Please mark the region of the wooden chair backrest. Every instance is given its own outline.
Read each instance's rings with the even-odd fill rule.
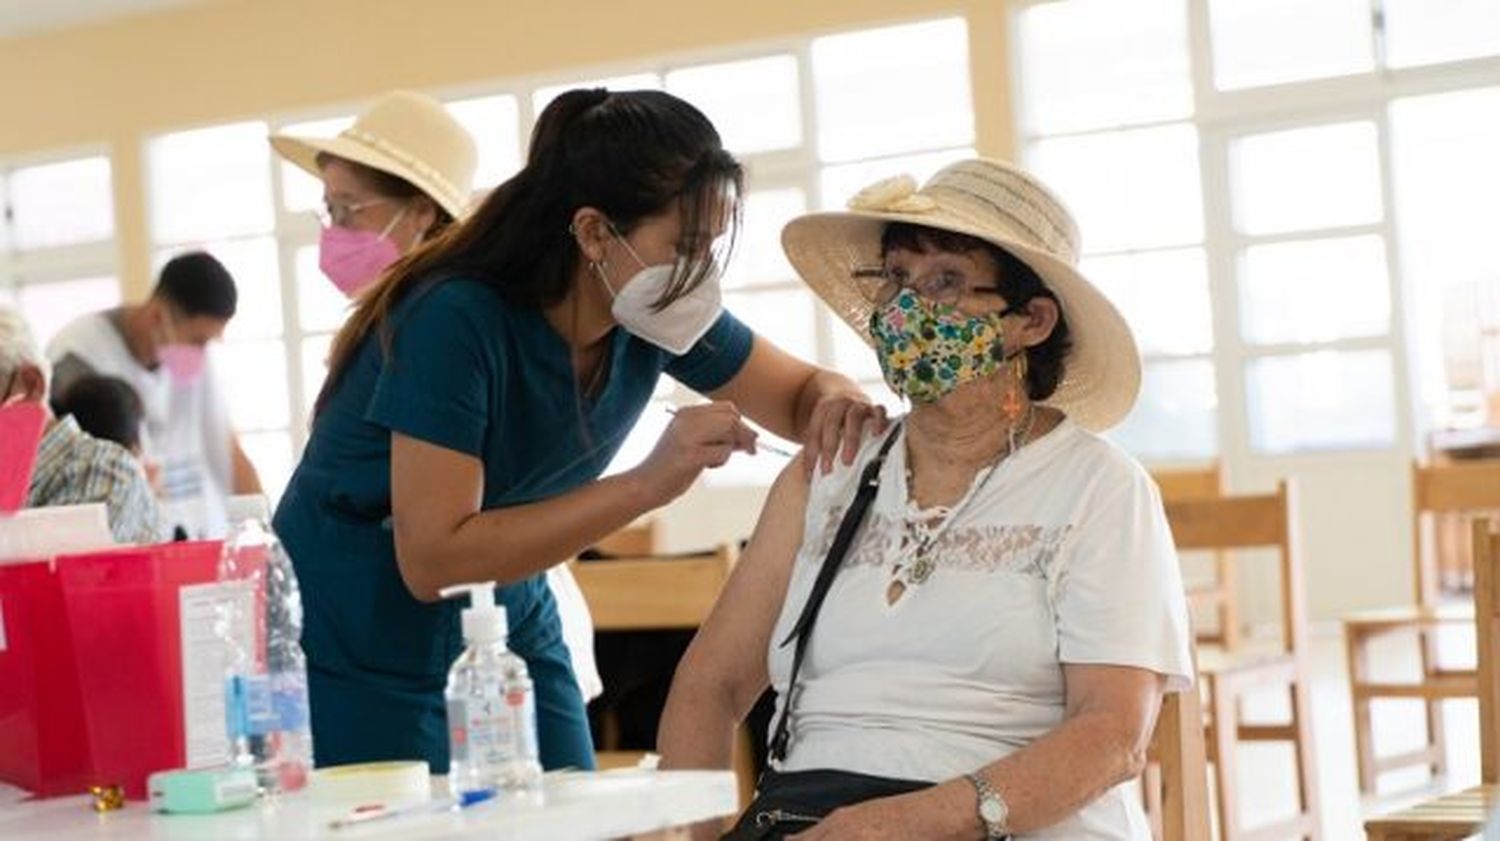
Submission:
[[[1157,484],[1163,500],[1175,500],[1209,498],[1217,497],[1223,495],[1223,479],[1221,466],[1218,461],[1200,468],[1193,468],[1162,470],[1155,470],[1150,473]]]
[[[1210,838],[1210,805],[1207,781],[1206,747],[1200,696],[1196,685],[1186,691],[1168,694],[1163,699],[1152,738],[1151,754],[1159,764],[1161,788],[1160,841],[1199,841]]]
[[[1165,501],[1166,513],[1178,550],[1216,550],[1274,549],[1279,556],[1283,630],[1282,641],[1287,652],[1302,653],[1307,639],[1306,593],[1294,517],[1294,492],[1291,483],[1283,480],[1274,493]]]
[[[726,544],[711,554],[699,557],[654,558],[648,557],[576,562],[571,567],[589,606],[596,629],[600,631],[689,629],[698,628],[707,617],[727,580],[737,556],[734,547]]]
[[[593,548],[600,552],[611,556],[633,558],[654,556],[658,550],[658,525],[654,519],[624,528],[597,542]]]
[[[1412,474],[1415,595],[1419,604],[1432,606],[1438,599],[1437,560],[1426,551],[1424,544],[1424,521],[1431,515],[1472,513],[1500,508],[1500,459],[1486,459],[1446,464],[1424,465],[1413,462]]]
[[[1490,785],[1500,784],[1500,532],[1495,531],[1496,523],[1486,519],[1476,519],[1472,526],[1475,579],[1476,635],[1477,639],[1481,757],[1481,776],[1484,783]]]

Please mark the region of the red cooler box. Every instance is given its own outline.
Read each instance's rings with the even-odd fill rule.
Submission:
[[[9,637],[0,650],[0,778],[43,795],[75,793],[92,784],[120,784],[133,799],[146,798],[146,776],[157,770],[213,764],[224,759],[223,670],[214,634],[219,542],[198,542],[127,548],[55,558],[54,562],[0,566],[0,604]]]

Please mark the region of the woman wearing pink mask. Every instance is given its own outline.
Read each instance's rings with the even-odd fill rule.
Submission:
[[[177,255],[163,266],[153,294],[143,302],[81,317],[63,328],[49,343],[46,354],[55,367],[55,392],[62,395],[81,377],[94,374],[117,377],[132,385],[145,410],[144,456],[160,470],[163,492],[163,515],[168,527],[195,538],[221,536],[227,528],[226,505],[228,495],[261,493],[260,481],[231,427],[225,396],[209,365],[205,345],[221,337],[237,308],[238,294],[232,275],[215,257],[201,251]]]
[[[379,278],[386,268],[421,243],[431,239],[466,213],[478,155],[473,138],[435,99],[409,90],[387,93],[357,118],[353,125],[332,139],[276,135],[271,138],[272,147],[283,157],[323,181],[325,213],[319,247],[320,269],[341,292],[352,298]]]

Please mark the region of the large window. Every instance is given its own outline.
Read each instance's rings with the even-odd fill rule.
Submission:
[[[1462,335],[1479,337],[1485,302],[1500,296],[1479,291],[1498,265],[1483,253],[1483,204],[1500,184],[1491,149],[1500,136],[1495,89],[1463,90],[1500,81],[1500,14],[1491,1],[1239,0],[1069,0],[1017,3],[1016,45],[1024,157],[1075,209],[1084,234],[1085,269],[1120,307],[1135,328],[1146,362],[1143,399],[1115,436],[1134,451],[1155,461],[1217,458],[1230,437],[1248,453],[1267,455],[1382,449],[1397,444],[1402,415],[1403,287],[1413,306],[1418,369],[1438,375],[1455,369],[1470,388],[1482,375],[1477,340],[1440,342],[1457,319],[1468,319]],[[1425,423],[1445,423],[1447,391],[1428,395]]]
[[[17,307],[43,346],[67,322],[83,314],[118,304],[111,167],[108,158],[100,154],[0,165],[0,302]]]
[[[973,153],[974,127],[965,21],[952,18],[826,36],[695,63],[661,62],[555,79],[533,86],[500,86],[447,98],[451,112],[474,134],[480,149],[478,187],[487,190],[519,169],[525,138],[538,113],[558,94],[573,87],[601,85],[614,89],[661,88],[691,101],[708,115],[749,172],[741,246],[725,277],[725,303],[759,333],[800,358],[850,372],[880,401],[897,402],[883,386],[872,353],[797,280],[780,247],[780,231],[786,220],[812,209],[841,209],[849,196],[873,180],[906,171],[922,179],[950,160]],[[353,106],[291,120],[268,119],[175,132],[151,140],[148,150],[151,232],[158,263],[186,248],[203,247],[224,259],[240,284],[242,308],[215,354],[221,376],[229,383],[234,420],[271,493],[279,492],[304,441],[331,337],[346,315],[346,304],[316,267],[318,182],[298,169],[276,160],[265,139],[273,131],[331,136],[349,124]],[[665,382],[616,463],[631,466],[648,452],[669,419],[668,407],[692,398]],[[783,463],[777,456],[738,458],[708,480],[719,483],[764,483],[772,479]],[[889,119],[889,103],[902,102],[902,120]]]

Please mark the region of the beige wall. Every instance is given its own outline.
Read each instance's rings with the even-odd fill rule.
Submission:
[[[106,145],[113,155],[122,284],[127,297],[141,294],[149,285],[149,259],[141,167],[143,139],[162,131],[360,100],[394,87],[444,89],[633,63],[891,22],[959,14],[969,19],[978,147],[985,153],[1008,156],[1013,146],[1003,3],[992,0],[756,0],[749,2],[655,0],[230,0],[122,20],[98,26],[0,42],[0,158],[92,145]]]

